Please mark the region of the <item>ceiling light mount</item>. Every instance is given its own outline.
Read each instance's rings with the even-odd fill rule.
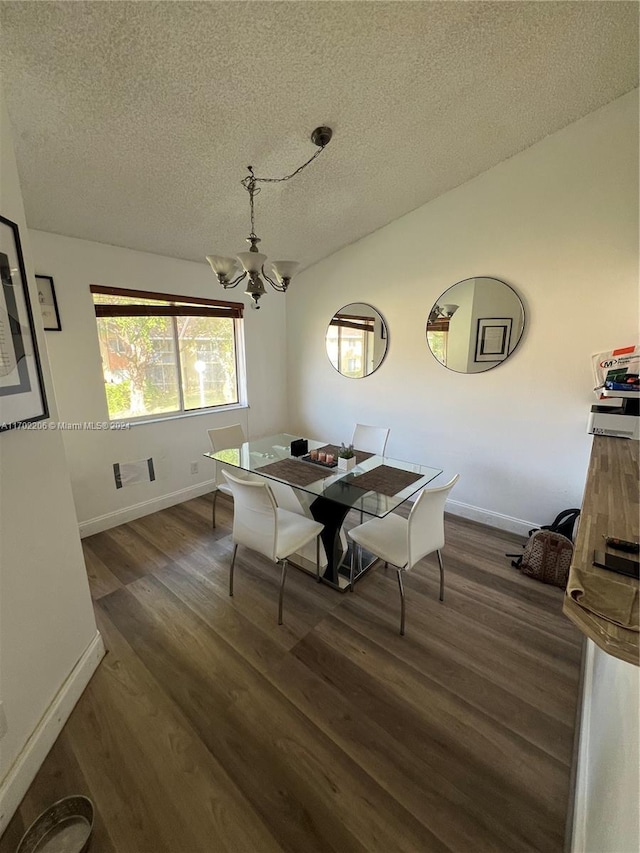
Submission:
[[[242,281],[247,281],[247,288],[244,293],[252,298],[252,308],[259,308],[259,300],[266,291],[263,280],[267,281],[275,291],[285,293],[299,265],[297,261],[271,261],[273,280],[265,271],[265,264],[267,257],[258,251],[257,244],[262,240],[255,234],[254,198],[262,189],[255,184],[262,183],[277,183],[289,180],[309,165],[324,149],[332,138],[332,129],[326,126],[320,126],[311,133],[311,140],[318,149],[308,160],[292,173],[281,178],[266,178],[256,177],[252,166],[248,166],[248,175],[240,182],[249,194],[251,231],[246,239],[250,244],[250,251],[238,253],[236,258],[218,255],[208,255],[207,259],[223,288],[228,289],[235,287]],[[244,271],[236,276],[239,261]]]
[[[331,128],[326,126],[320,126],[313,131],[311,135],[311,141],[317,146],[323,148],[330,142],[333,133]]]

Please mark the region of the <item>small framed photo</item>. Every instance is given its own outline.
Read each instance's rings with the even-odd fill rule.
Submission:
[[[477,322],[477,332],[474,362],[499,362],[508,357],[513,319],[509,318],[479,318]]]
[[[23,424],[42,420],[49,416],[41,369],[19,233],[18,225],[0,215],[0,431],[18,428]]]
[[[39,302],[45,330],[54,331],[61,331],[61,325],[53,278],[50,276],[36,274],[35,278],[37,285]]]

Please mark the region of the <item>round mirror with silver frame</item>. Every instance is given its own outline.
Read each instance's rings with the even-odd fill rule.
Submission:
[[[504,362],[513,352],[522,338],[525,320],[524,305],[515,290],[503,281],[490,277],[473,277],[461,281],[448,288],[438,299],[430,311],[426,327],[427,342],[434,357],[444,366],[453,371],[461,373],[477,373],[489,370]]]
[[[330,320],[325,337],[326,351],[332,365],[341,375],[351,378],[362,378],[375,372],[384,360],[388,346],[388,332],[386,322],[378,310],[365,303],[350,303],[339,310]]]

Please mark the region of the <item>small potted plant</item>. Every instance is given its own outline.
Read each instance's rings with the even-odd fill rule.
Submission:
[[[346,447],[343,442],[337,454],[338,458],[338,467],[340,470],[349,471],[356,465],[356,459],[352,443]]]

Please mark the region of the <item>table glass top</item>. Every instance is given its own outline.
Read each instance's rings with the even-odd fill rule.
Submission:
[[[359,463],[348,472],[334,468],[329,469],[319,465],[291,457],[290,444],[299,436],[284,433],[245,443],[237,447],[215,452],[208,452],[203,455],[232,467],[290,484],[295,488],[312,495],[324,497],[337,503],[354,508],[372,516],[383,517],[396,508],[442,473],[440,469],[375,455]],[[404,476],[401,472],[417,475],[416,479],[392,495],[386,494],[373,488],[358,487],[357,480],[359,476],[380,467],[385,466],[378,474],[385,474],[388,485],[378,487],[393,491],[394,469],[398,470],[398,479]],[[297,478],[295,469],[289,466],[273,466],[274,462],[289,460],[291,465],[304,466],[304,472]],[[320,448],[329,443],[325,441],[308,439],[309,450]],[[287,476],[286,467],[292,476]],[[317,478],[312,477],[317,470]]]

